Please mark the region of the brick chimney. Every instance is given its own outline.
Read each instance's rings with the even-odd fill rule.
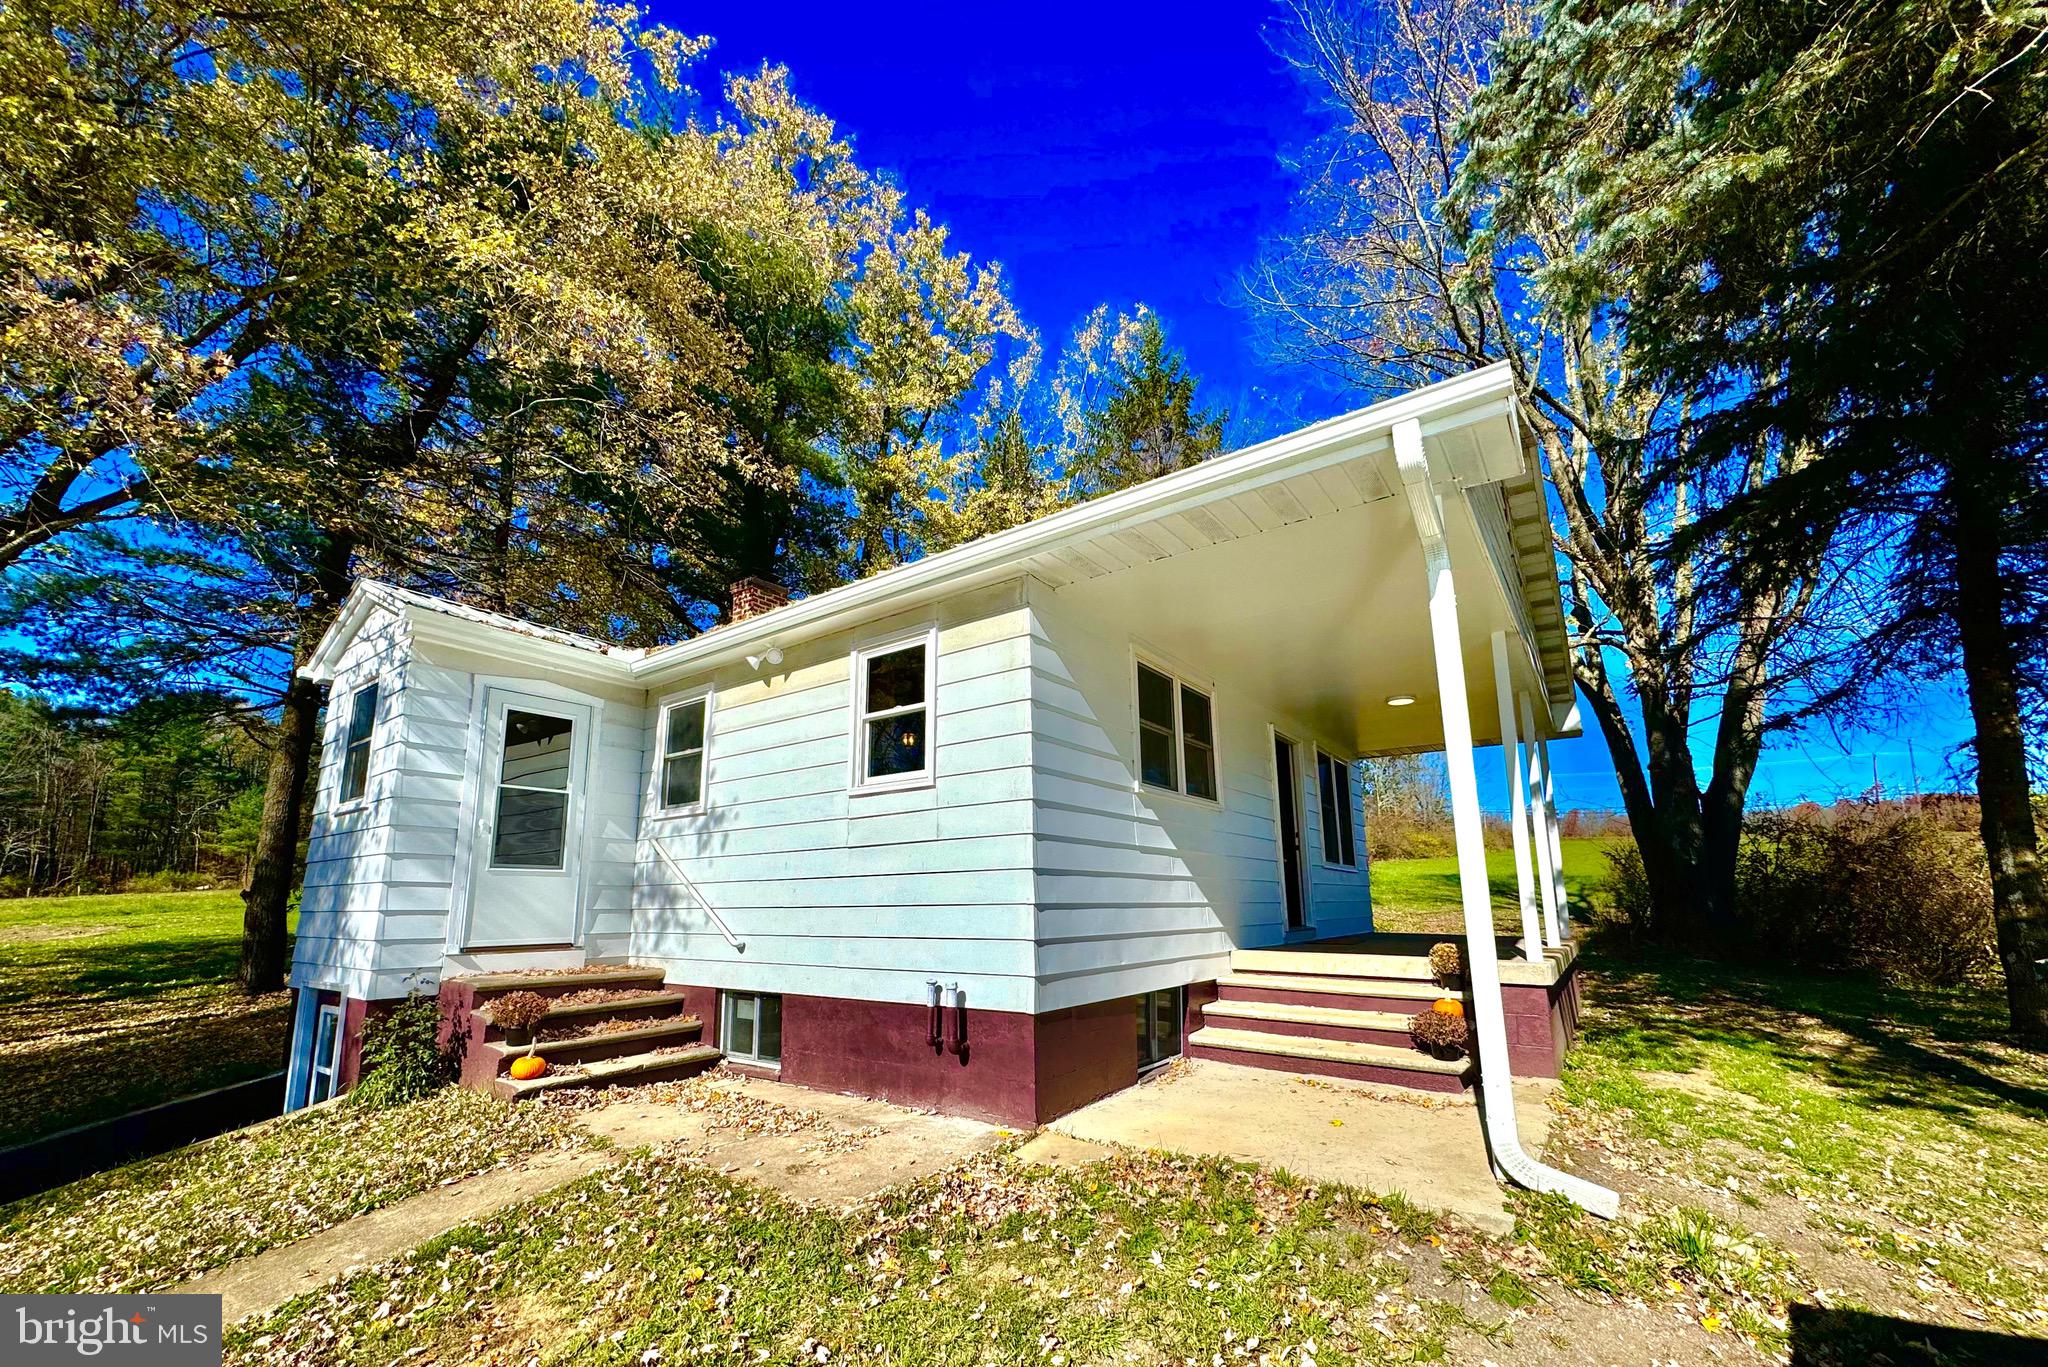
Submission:
[[[728,623],[737,623],[786,605],[790,599],[789,590],[780,584],[758,576],[751,576],[733,583],[730,588],[731,606],[728,616]]]

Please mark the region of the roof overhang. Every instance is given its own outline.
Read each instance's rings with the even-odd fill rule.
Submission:
[[[1571,734],[1577,718],[1543,485],[1507,365],[1497,363],[665,647],[633,651],[372,582],[358,583],[302,673],[330,680],[348,643],[379,608],[401,614],[416,636],[475,650],[503,652],[512,633],[522,661],[650,690],[986,585],[1030,577],[1107,621],[1129,616],[1131,634],[1169,634],[1178,615],[1188,636],[1200,636],[1207,622],[1238,620],[1240,646],[1292,660],[1326,713],[1340,687],[1365,708],[1393,660],[1415,675],[1417,632],[1427,633],[1414,530],[1401,497],[1390,435],[1397,424],[1416,422],[1456,540],[1461,630],[1467,641],[1475,736],[1498,732],[1483,712],[1493,699],[1489,635],[1510,633],[1518,688],[1544,700],[1548,735]],[[1441,733],[1434,725],[1380,728],[1363,716],[1333,720],[1330,735],[1350,734],[1359,754],[1435,748]],[[1434,680],[1418,677],[1399,691],[1434,698]],[[1274,595],[1295,595],[1297,613],[1275,613]],[[1346,647],[1306,655],[1319,634]],[[1229,644],[1209,637],[1198,644],[1211,657]],[[1430,714],[1419,705],[1407,715],[1412,724]]]
[[[298,673],[318,683],[332,681],[350,644],[380,610],[401,618],[413,638],[469,650],[503,653],[509,637],[516,638],[522,661],[623,684],[633,683],[631,665],[643,652],[612,647],[603,642],[407,590],[366,578],[353,585],[336,617]]]
[[[1525,438],[1510,368],[1503,362],[1431,385],[933,556],[644,654],[630,666],[635,679],[656,686],[979,586],[1029,573],[1058,587],[1302,521],[1335,508],[1392,499],[1398,487],[1389,434],[1397,423],[1416,421],[1431,452],[1432,468],[1445,488],[1500,503],[1508,536],[1487,544],[1499,591],[1508,595],[1525,629],[1533,672],[1540,676],[1555,727],[1572,707],[1571,683],[1541,487]]]

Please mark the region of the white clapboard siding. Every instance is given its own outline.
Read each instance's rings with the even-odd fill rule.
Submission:
[[[331,693],[292,981],[339,988],[350,996],[384,999],[432,989],[466,909],[457,879],[470,788],[486,793],[497,776],[480,774],[484,747],[477,704],[483,687],[532,681],[576,688],[575,680],[521,666],[516,648],[486,656],[411,640],[396,616],[382,613],[370,621],[345,653]],[[581,883],[583,938],[591,956],[623,958],[629,948],[645,722],[640,692],[615,690],[604,698],[584,805],[586,844]],[[342,732],[353,690],[374,675],[380,682],[379,713],[365,801],[337,811]]]
[[[1271,725],[1303,741],[1301,805],[1311,923],[1322,936],[1352,933],[1370,928],[1366,870],[1323,866],[1312,735],[1265,703],[1244,680],[1250,674],[1231,658],[1184,660],[1185,669],[1214,685],[1220,805],[1146,790],[1137,784],[1132,643],[1122,630],[1086,619],[1063,604],[1056,593],[1040,588],[1029,597],[1034,627],[1030,672],[1033,702],[1034,868],[1039,1010],[1046,1011],[1210,979],[1227,970],[1230,949],[1276,943],[1284,937],[1284,908],[1272,792]]]
[[[785,660],[758,673],[740,664],[660,691],[647,708],[641,847],[629,949],[634,962],[661,965],[673,981],[727,988],[922,1003],[932,977],[960,983],[975,1006],[1031,1012],[1035,985],[1029,624],[1019,583],[963,594],[933,610],[876,622],[856,631],[784,646]],[[936,625],[938,633],[934,709],[928,720],[937,777],[930,785],[895,791],[851,792],[852,653],[864,644]],[[654,783],[660,715],[668,700],[709,687],[710,697],[703,809],[662,813]],[[713,907],[745,946],[731,948],[697,898]],[[655,849],[657,841],[685,872],[696,894],[678,884]]]
[[[323,723],[320,761],[290,981],[294,987],[334,989],[354,998],[377,996],[378,963],[393,892],[388,879],[393,862],[412,860],[418,852],[406,847],[396,818],[404,752],[401,720],[405,680],[412,661],[409,635],[397,614],[379,611],[369,618],[339,661]],[[356,691],[374,681],[380,688],[364,795],[343,809],[338,802],[346,730]]]

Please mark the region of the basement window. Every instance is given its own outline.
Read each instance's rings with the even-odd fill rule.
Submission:
[[[720,1045],[729,1061],[779,1067],[781,1060],[782,1024],[780,996],[768,994],[725,992],[723,996],[723,1016]]]
[[[379,695],[379,682],[373,681],[355,690],[352,696],[348,723],[344,741],[339,802],[346,803],[360,800],[365,794]]]
[[[326,1005],[319,1008],[312,1054],[307,1100],[308,1105],[318,1104],[331,1098],[334,1094],[341,1030],[341,1010],[339,1006]]]
[[[1349,769],[1345,764],[1318,750],[1317,763],[1322,823],[1322,839],[1325,864],[1346,867],[1356,867]]]
[[[1184,988],[1176,987],[1143,994],[1137,998],[1137,1036],[1139,1069],[1141,1073],[1161,1065],[1180,1055],[1184,996]]]
[[[1211,695],[1141,661],[1136,667],[1139,763],[1143,785],[1213,802],[1218,794],[1213,707]]]

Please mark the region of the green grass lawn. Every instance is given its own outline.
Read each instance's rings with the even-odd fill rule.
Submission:
[[[242,903],[238,893],[224,891],[0,900],[0,1059],[8,1084],[0,1089],[0,1147],[262,1074],[282,1067],[288,1026],[288,993],[247,999],[233,986],[241,938]]]
[[[1456,858],[1380,860],[1370,864],[1375,928],[1382,931],[1460,933],[1463,929]],[[1575,909],[1603,888],[1609,865],[1604,854],[1618,843],[1610,838],[1570,838],[1563,841],[1567,893]],[[1511,850],[1488,852],[1488,874],[1494,902],[1496,927],[1503,933],[1520,934],[1516,870]]]

